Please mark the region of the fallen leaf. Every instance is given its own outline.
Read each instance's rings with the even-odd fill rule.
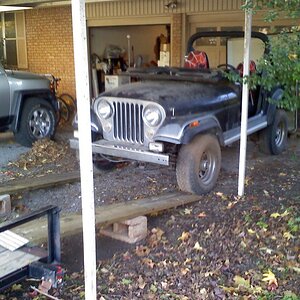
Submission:
[[[105,268],[101,268],[101,270],[100,271],[105,274],[109,272],[109,270]]]
[[[158,289],[154,284],[151,284],[150,288],[150,292],[151,291],[154,293],[156,293]]]
[[[205,212],[202,212],[198,214],[198,217],[201,218],[205,218],[207,216]]]
[[[168,283],[163,281],[164,282],[161,282],[162,289],[167,289],[168,287]]]
[[[143,276],[139,275],[138,279],[137,282],[138,280],[138,285],[140,289],[144,289],[146,285],[146,283],[142,277]]]
[[[152,234],[150,236],[148,240],[149,246],[152,248],[154,248],[158,246],[158,244],[161,240],[164,233],[164,231],[159,228],[153,228],[151,231]]]
[[[247,186],[251,183],[251,179],[253,178],[249,177],[246,177],[245,180],[245,186]]]
[[[196,242],[193,248],[194,249],[198,251],[202,251],[204,249],[200,246],[199,242]]]
[[[251,235],[255,234],[255,231],[250,228],[251,229],[247,229],[247,232]]]
[[[122,280],[122,284],[126,285],[130,285],[132,282],[132,280],[130,279],[123,278]]]
[[[263,274],[263,278],[262,281],[267,282],[268,282],[268,288],[271,290],[273,290],[277,288],[278,286],[278,282],[274,274],[271,270],[267,270],[269,271]]]
[[[251,287],[250,283],[250,279],[244,279],[243,277],[236,275],[233,280],[234,280],[234,284],[239,288],[243,288],[248,289]]]
[[[300,268],[298,267],[292,267],[292,268],[296,273],[300,274]]]
[[[282,216],[281,215],[280,213],[272,213],[270,217],[272,218],[276,218],[275,219]]]
[[[285,173],[281,173],[283,172],[279,173],[279,176],[287,176],[287,174]]]
[[[288,240],[296,238],[289,232],[284,232],[283,237],[287,239]]]
[[[142,246],[137,246],[136,249],[136,251],[135,251],[137,255],[137,256],[142,257],[142,256],[146,256],[150,253],[150,249],[146,246],[144,246],[140,245]]]
[[[22,285],[20,284],[14,284],[11,288],[12,291],[18,291],[22,290]]]
[[[149,268],[153,269],[155,265],[155,264],[151,259],[147,258],[143,258],[142,261],[142,263],[149,267]]]
[[[185,216],[186,215],[190,215],[192,213],[192,209],[185,208],[184,211]]]
[[[226,196],[221,192],[216,192],[216,195],[222,199],[223,200],[227,200],[228,199],[227,196]]]
[[[182,232],[181,236],[177,239],[180,240],[183,242],[186,242],[191,236],[189,232]]]
[[[190,273],[190,269],[188,268],[182,268],[181,270],[181,274],[184,275],[186,275],[189,271]]]
[[[290,214],[286,209],[281,215],[281,217],[284,217]]]

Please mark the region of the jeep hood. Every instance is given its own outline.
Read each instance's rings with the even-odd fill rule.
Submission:
[[[195,112],[201,112],[202,110],[217,109],[225,106],[238,98],[239,89],[227,81],[221,79],[219,82],[211,83],[179,81],[154,81],[131,83],[109,91],[102,94],[101,96],[107,96],[151,101],[161,104],[167,112],[174,108],[182,114],[193,111]]]
[[[9,70],[5,70],[8,77],[14,79],[19,79],[24,80],[29,79],[27,80],[32,80],[39,79],[37,80],[44,79],[48,79],[44,76],[28,72],[21,71]]]

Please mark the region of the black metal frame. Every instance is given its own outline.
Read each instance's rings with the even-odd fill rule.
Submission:
[[[19,217],[14,220],[6,222],[0,226],[0,232],[2,232],[13,228],[47,215],[48,219],[48,250],[47,263],[55,264],[60,263],[61,259],[60,229],[59,215],[60,209],[55,206],[50,205],[30,213]],[[0,279],[0,291],[23,279],[27,277],[28,273],[29,265],[19,269],[12,273]]]
[[[187,56],[189,52],[194,50],[193,45],[194,42],[198,39],[202,37],[221,37],[236,38],[240,37],[240,38],[244,37],[244,31],[213,31],[211,32],[197,32],[191,36],[188,40],[187,45],[186,54]],[[260,39],[264,42],[266,46],[265,50],[265,54],[269,53],[269,49],[268,36],[260,32],[251,32],[251,37]]]

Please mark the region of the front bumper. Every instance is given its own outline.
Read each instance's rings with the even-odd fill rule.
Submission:
[[[136,145],[126,145],[119,143],[119,144],[104,140],[99,140],[92,143],[92,149],[93,153],[97,153],[112,156],[119,157],[132,160],[135,160],[163,165],[169,165],[169,155],[153,152],[146,150],[142,147],[136,147]],[[75,138],[70,140],[70,147],[74,149],[79,149],[79,140]]]

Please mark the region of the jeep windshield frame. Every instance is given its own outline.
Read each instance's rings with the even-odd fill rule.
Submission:
[[[209,32],[197,32],[191,36],[188,40],[187,44],[186,55],[190,54],[188,53],[190,52],[194,50],[194,49],[193,45],[196,40],[201,38],[204,37],[217,37],[238,38],[243,38],[244,36],[244,31],[213,31]],[[268,54],[270,50],[269,47],[269,41],[268,36],[263,33],[254,31],[252,32],[251,33],[251,37],[260,39],[265,45],[265,49],[264,54]]]

